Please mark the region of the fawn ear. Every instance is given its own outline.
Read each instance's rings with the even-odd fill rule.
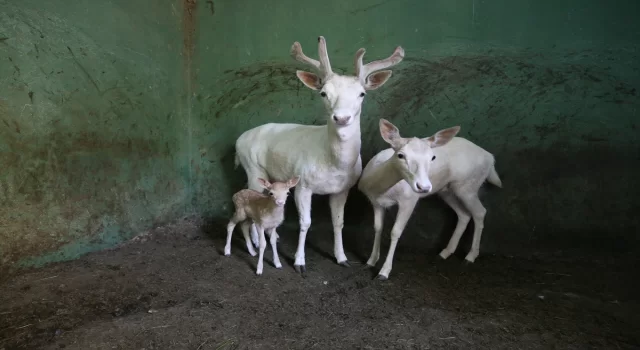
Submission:
[[[406,144],[406,140],[400,136],[398,128],[386,119],[380,119],[379,124],[380,132],[382,137],[384,141],[390,144],[395,151],[401,148]]]
[[[455,126],[450,128],[441,130],[435,134],[425,139],[429,144],[433,148],[442,146],[446,144],[450,141],[457,135],[460,130],[460,126]]]
[[[294,187],[299,183],[300,177],[301,176],[296,176],[293,178],[288,180],[287,182],[287,186],[290,188]]]
[[[268,189],[270,189],[272,185],[271,184],[270,182],[261,178],[258,178],[259,183],[265,188]]]

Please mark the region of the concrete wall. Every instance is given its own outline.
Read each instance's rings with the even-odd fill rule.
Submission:
[[[405,48],[406,58],[395,70],[388,84],[366,96],[362,120],[364,160],[385,147],[376,128],[380,116],[391,120],[410,136],[427,136],[442,128],[461,124],[463,135],[495,154],[505,188],[483,190],[483,199],[489,209],[482,250],[510,253],[541,251],[628,248],[637,243],[639,191],[634,179],[640,174],[637,130],[640,78],[637,40],[640,28],[634,18],[640,8],[638,1],[619,1],[614,5],[598,1],[417,0],[393,1],[294,1],[262,2],[217,0],[213,12],[204,5],[199,10],[196,61],[199,88],[194,103],[194,149],[207,149],[199,159],[200,173],[196,174],[194,207],[209,216],[215,216],[234,190],[245,184],[243,171],[232,172],[232,144],[243,130],[271,121],[323,124],[325,119],[319,95],[299,84],[294,74],[296,68],[305,68],[287,56],[292,42],[300,41],[307,54],[317,57],[317,35],[325,35],[333,67],[353,73],[353,56],[359,47],[367,48],[366,61],[389,56],[398,44]],[[432,246],[451,233],[456,218],[437,200],[422,202],[403,240],[406,246]],[[347,204],[347,240],[370,239],[372,222],[369,206],[356,191]],[[314,226],[328,222],[327,201],[318,199],[314,205]],[[315,232],[331,240],[331,225],[325,225]],[[295,235],[297,216],[292,207],[288,219],[293,223],[290,232]]]
[[[3,267],[17,262],[28,265],[76,257],[88,251],[108,247],[139,231],[183,213],[188,196],[187,126],[184,122],[183,72],[181,58],[183,40],[181,3],[169,1],[73,1],[0,0],[0,165],[0,261]]]
[[[335,69],[352,72],[353,55],[359,46],[367,49],[365,60],[388,56],[396,45],[404,46],[407,56],[384,87],[367,95],[363,113],[364,161],[384,146],[376,129],[378,117],[389,118],[408,135],[425,136],[451,125],[462,125],[462,135],[495,153],[505,189],[487,189],[482,197],[489,209],[482,250],[509,253],[570,248],[593,249],[629,248],[637,244],[639,190],[634,181],[640,172],[637,130],[640,78],[637,39],[640,29],[635,18],[640,6],[633,0],[605,3],[593,0],[539,1],[474,0],[330,1],[169,0],[161,1],[70,1],[0,0],[0,165],[0,258],[3,265],[31,264],[75,257],[89,250],[106,247],[158,223],[192,212],[212,218],[228,216],[230,195],[245,183],[245,173],[233,170],[233,141],[243,130],[271,121],[323,124],[325,118],[319,97],[298,82],[294,74],[299,65],[287,56],[292,42],[300,41],[308,54],[316,56],[316,36],[324,34]],[[452,228],[452,214],[436,200],[421,203],[403,241],[433,246],[442,232]],[[355,191],[348,204],[347,240],[369,238],[372,223],[367,203]],[[325,199],[314,202],[314,226],[328,220]],[[287,221],[298,222],[293,209]]]

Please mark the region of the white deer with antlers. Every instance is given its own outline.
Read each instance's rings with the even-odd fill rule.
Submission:
[[[391,231],[391,242],[386,259],[378,275],[379,279],[386,280],[392,268],[392,262],[397,243],[419,199],[432,195],[437,193],[457,214],[458,220],[455,230],[447,246],[439,255],[445,260],[456,250],[460,239],[471,218],[474,220],[474,231],[471,249],[465,259],[469,262],[474,262],[478,255],[486,210],[478,198],[478,190],[485,181],[501,188],[502,183],[495,169],[493,155],[475,144],[463,138],[454,136],[461,130],[458,126],[442,130],[427,138],[402,138],[396,126],[382,118],[379,126],[382,137],[392,147],[376,154],[366,166],[361,177],[358,187],[368,198],[373,205],[375,238],[372,252],[367,264],[373,268],[380,257],[380,244],[385,209],[398,204],[398,211],[394,225]]]
[[[318,74],[302,71],[296,72],[298,78],[308,88],[318,91],[326,108],[329,122],[323,126],[276,123],[265,124],[246,131],[236,140],[236,165],[241,164],[248,177],[248,187],[257,190],[263,189],[256,179],[267,178],[277,181],[283,181],[300,174],[300,182],[296,188],[294,197],[299,216],[300,231],[294,266],[299,273],[305,272],[305,240],[311,221],[311,200],[313,194],[329,195],[334,235],[334,255],[339,265],[349,266],[343,247],[342,236],[344,209],[349,189],[355,185],[362,171],[360,117],[363,100],[367,91],[378,89],[392,76],[391,70],[383,70],[401,62],[405,51],[399,46],[389,58],[363,65],[362,61],[365,51],[362,47],[355,55],[355,76],[340,75],[332,71],[324,37],[320,36],[318,40],[319,61],[308,57],[303,53],[300,43],[296,42],[292,45],[291,54],[293,58],[314,68]],[[256,237],[255,226],[251,225],[252,237]],[[242,231],[248,230],[250,224],[243,224]]]

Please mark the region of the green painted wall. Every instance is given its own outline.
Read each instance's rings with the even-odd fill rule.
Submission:
[[[640,27],[635,18],[640,8],[638,1],[617,1],[615,5],[600,1],[572,0],[559,1],[457,0],[351,1],[216,1],[213,13],[204,5],[198,14],[197,60],[199,90],[194,103],[194,148],[207,151],[199,158],[200,172],[195,176],[194,207],[209,216],[214,216],[234,191],[245,183],[244,172],[232,170],[232,142],[245,130],[267,122],[276,121],[322,124],[325,119],[320,97],[300,84],[294,76],[295,68],[305,68],[288,57],[290,45],[299,40],[307,54],[317,57],[317,35],[325,35],[333,67],[353,73],[353,56],[359,47],[367,48],[366,61],[389,56],[397,44],[405,47],[406,59],[394,69],[394,75],[386,85],[365,97],[363,116],[363,156],[366,161],[384,146],[377,130],[378,119],[385,116],[410,135],[427,136],[442,128],[461,124],[462,134],[495,154],[505,188],[483,190],[483,199],[489,209],[482,251],[523,252],[546,250],[628,248],[637,244],[639,193],[635,180],[640,174],[640,155],[637,140],[640,75],[638,54]],[[451,235],[455,218],[438,200],[422,202],[403,240],[406,246],[436,245],[436,239]],[[372,222],[369,205],[355,192],[347,204],[348,218],[345,240],[370,239]],[[315,203],[312,228],[329,220],[326,200]],[[313,232],[331,239],[329,224]],[[294,235],[297,217],[292,207],[288,217]]]
[[[505,189],[487,189],[482,196],[489,209],[482,250],[509,253],[540,250],[632,247],[637,244],[639,193],[635,180],[640,173],[637,131],[640,75],[637,53],[640,27],[635,18],[640,6],[633,0],[606,3],[594,0],[536,1],[479,0],[325,1],[167,0],[163,1],[72,1],[0,0],[0,165],[0,259],[3,267],[18,262],[30,264],[68,258],[113,244],[151,226],[189,213],[224,219],[229,213],[229,196],[246,182],[243,171],[233,171],[233,142],[246,129],[272,121],[322,124],[325,118],[319,97],[298,82],[293,72],[302,67],[287,56],[292,43],[299,40],[308,54],[316,56],[316,36],[325,35],[334,68],[352,73],[353,54],[360,46],[367,49],[365,60],[388,56],[397,44],[405,47],[406,57],[386,86],[366,96],[363,114],[364,161],[383,147],[376,128],[379,117],[390,119],[409,135],[424,136],[453,125],[462,125],[462,134],[495,154]],[[430,245],[452,224],[451,214],[436,200],[424,202],[411,222],[405,243],[417,238]],[[370,235],[371,220],[368,206],[356,191],[348,203],[347,241]],[[326,200],[314,205],[314,226],[327,219]],[[293,209],[287,221],[298,222]]]
[[[183,213],[188,196],[187,158],[188,154],[187,126],[184,122],[183,76],[180,55],[182,48],[181,6],[179,2],[164,1],[162,7],[155,1],[74,1],[0,0],[0,165],[0,262],[5,266],[18,262],[28,265],[76,257],[88,251],[111,246],[139,231]]]

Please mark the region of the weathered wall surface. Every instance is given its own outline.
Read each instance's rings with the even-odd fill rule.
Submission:
[[[196,55],[199,88],[194,103],[194,149],[200,149],[194,204],[203,214],[218,214],[227,205],[230,194],[245,183],[244,172],[232,170],[232,148],[235,138],[246,129],[271,121],[323,124],[325,119],[320,98],[296,80],[295,68],[304,68],[287,56],[292,43],[299,40],[307,53],[317,58],[317,35],[325,35],[333,67],[352,73],[353,54],[360,47],[367,48],[366,61],[388,56],[398,44],[405,48],[406,58],[386,85],[366,96],[362,122],[364,161],[384,147],[376,128],[380,116],[395,122],[409,136],[427,136],[442,128],[461,124],[463,135],[495,154],[505,189],[487,189],[483,197],[489,210],[483,242],[483,251],[521,252],[542,250],[627,248],[636,243],[638,190],[635,180],[640,173],[637,129],[640,80],[637,39],[640,27],[633,18],[640,6],[635,1],[621,1],[614,6],[597,1],[500,1],[496,0],[388,1],[287,1],[263,3],[219,0],[198,13],[198,51]],[[411,222],[404,244],[434,245],[444,232],[447,239],[454,222],[453,214],[437,200],[423,202]],[[368,204],[355,191],[347,205],[350,239],[371,235],[372,221]],[[314,205],[315,226],[329,219],[326,200]],[[331,239],[330,226],[316,231]],[[295,211],[291,208],[289,222],[297,223]]]
[[[151,225],[174,217],[184,211],[187,193],[186,130],[183,120],[181,52],[182,44],[180,2],[130,1],[0,1],[0,221],[0,266],[18,262],[28,265],[75,257],[88,251],[110,246]]]
[[[155,224],[189,212],[215,218],[228,216],[231,194],[246,182],[242,170],[233,171],[233,144],[240,132],[270,121],[322,124],[325,118],[319,97],[296,80],[294,73],[300,66],[287,55],[292,42],[300,40],[306,52],[315,57],[317,35],[326,36],[334,69],[351,72],[354,52],[360,47],[367,48],[366,61],[388,56],[398,44],[405,48],[406,56],[386,86],[366,96],[363,114],[364,161],[384,147],[376,129],[379,117],[389,118],[410,136],[426,136],[451,125],[462,125],[462,135],[495,153],[505,188],[484,190],[483,198],[489,209],[482,250],[508,253],[543,250],[630,247],[637,243],[639,191],[635,181],[640,172],[637,129],[640,78],[637,39],[640,29],[635,18],[640,6],[633,0],[615,2],[615,6],[598,1],[417,0],[389,1],[284,1],[258,2],[245,0],[85,1],[0,0],[0,264],[34,264],[68,258],[113,244]],[[453,216],[437,199],[421,203],[400,245],[434,246],[444,230],[452,230]],[[355,190],[347,205],[346,241],[370,237],[372,221],[368,204]],[[326,198],[314,202],[314,228],[328,220]],[[297,216],[290,204],[288,221],[296,228]]]

